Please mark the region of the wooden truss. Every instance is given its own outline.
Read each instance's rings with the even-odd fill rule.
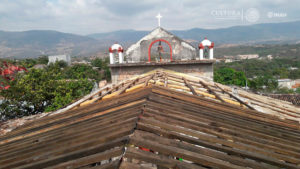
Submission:
[[[45,117],[26,124],[0,138],[0,168],[26,168],[30,169],[39,168],[57,169],[62,168],[92,168],[96,169],[111,168],[133,169],[138,168],[153,169],[172,168],[176,169],[197,168],[300,168],[300,126],[298,121],[280,118],[281,116],[260,112],[249,107],[247,103],[237,96],[232,94],[223,86],[212,85],[204,81],[198,81],[167,72],[161,71],[138,77],[108,88],[86,98],[79,104],[74,104],[72,109],[65,112]],[[289,114],[297,115],[291,107],[287,106],[283,109],[289,109]]]

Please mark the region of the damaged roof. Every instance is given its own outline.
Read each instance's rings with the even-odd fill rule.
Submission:
[[[162,69],[158,69],[117,84],[111,84],[87,96],[66,108],[50,115],[27,123],[0,138],[0,168],[119,168],[209,168],[300,168],[300,141],[299,108],[287,102],[253,94],[239,89],[233,90],[229,87],[201,78],[195,78],[191,76]]]

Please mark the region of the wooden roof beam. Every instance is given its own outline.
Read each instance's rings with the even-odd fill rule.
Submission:
[[[183,77],[181,78],[183,79],[185,84],[190,90],[193,94],[194,95],[199,96],[189,82]]]
[[[208,90],[208,92],[214,95],[216,95],[214,96],[222,102],[225,102],[218,94],[209,87],[206,83],[201,80],[199,80],[199,82],[202,86]]]
[[[223,92],[227,94],[231,97],[235,99],[236,100],[250,109],[255,110],[257,110],[255,108],[249,105],[245,102],[240,99],[232,94],[226,91],[218,85],[215,83],[215,84],[218,88],[222,90],[222,92]]]

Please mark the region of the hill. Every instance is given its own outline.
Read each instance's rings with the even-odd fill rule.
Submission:
[[[98,33],[85,36],[48,30],[30,30],[32,31],[15,32],[0,31],[0,58],[11,57],[19,58],[36,57],[42,55],[65,54],[70,54],[73,56],[78,56],[103,55],[104,51],[106,51],[111,44],[117,42],[122,44],[125,48],[134,43],[150,32],[148,31],[123,30],[105,33]],[[247,26],[237,26],[219,29],[203,29],[197,28],[186,30],[175,30],[170,31],[179,37],[187,40],[196,46],[200,41],[206,37],[215,42],[218,47],[225,46],[239,45],[276,44],[285,44],[290,43],[294,44],[300,42],[300,21],[296,21],[294,22],[259,24]]]
[[[87,55],[92,54],[98,52],[101,48],[101,44],[95,39],[84,36],[54,31],[42,30],[30,30],[32,31],[16,32],[12,32],[0,31],[0,57],[12,57],[21,58],[32,57],[36,57],[40,55],[45,55],[60,54],[67,53],[73,55]]]
[[[294,43],[300,41],[300,21],[296,21],[294,22],[274,23],[258,24],[246,26],[236,26],[227,28],[215,29],[205,29],[197,28],[186,30],[176,30],[170,31],[181,38],[186,39],[192,41],[198,42],[204,38],[207,37],[218,44],[252,44],[279,43]],[[87,36],[103,41],[102,40],[116,41],[127,44],[128,42],[132,43],[137,41],[148,33],[148,31],[123,30],[119,31],[105,33],[101,33],[91,34]]]

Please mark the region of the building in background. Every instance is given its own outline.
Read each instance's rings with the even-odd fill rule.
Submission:
[[[48,60],[48,65],[51,63],[55,63],[57,61],[64,61],[69,65],[71,65],[71,59],[70,55],[51,55],[53,56],[48,56],[49,62]]]
[[[213,79],[213,64],[215,61],[213,54],[214,43],[205,38],[202,42],[199,43],[199,50],[187,42],[181,39],[175,35],[160,27],[158,27],[131,46],[125,51],[123,51],[123,47],[119,44],[114,44],[109,48],[110,58],[110,65],[112,80],[113,83],[122,81],[130,78],[150,71],[159,68],[167,69],[199,77],[205,77],[209,79]]]

